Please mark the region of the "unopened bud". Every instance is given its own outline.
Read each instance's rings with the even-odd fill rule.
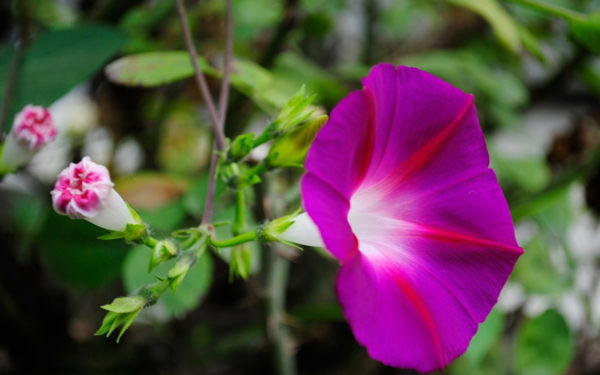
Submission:
[[[287,166],[301,166],[305,158],[309,148],[316,136],[319,130],[324,126],[328,119],[328,115],[323,115],[314,118],[291,130],[276,139],[270,150],[265,162],[268,169]]]
[[[94,163],[89,157],[85,157],[77,164],[72,163],[58,175],[58,179],[51,193],[54,210],[60,214],[66,215],[73,219],[84,219],[98,226],[112,231],[125,232],[125,238],[131,241],[139,239],[143,235],[145,228],[141,220],[114,189],[108,170],[104,166]]]
[[[307,96],[305,94],[305,86],[302,86],[300,89],[284,106],[273,123],[270,124],[268,129],[272,134],[277,135],[282,134],[310,117],[316,108],[309,105],[317,95]]]
[[[254,134],[250,133],[247,134],[243,134],[235,138],[229,147],[227,155],[227,159],[234,162],[240,160],[249,154],[252,150],[254,143]]]
[[[1,163],[4,167],[14,168],[26,164],[33,156],[38,151],[56,137],[57,132],[50,114],[46,108],[39,106],[27,105],[22,111],[15,116],[13,125],[7,137],[2,150]]]

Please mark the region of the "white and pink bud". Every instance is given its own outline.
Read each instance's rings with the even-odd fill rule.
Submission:
[[[128,224],[140,224],[134,217],[129,207],[121,197],[113,188],[113,183],[106,167],[92,162],[90,158],[86,156],[77,164],[72,163],[58,175],[58,179],[51,193],[54,210],[60,214],[66,215],[73,219],[84,219],[100,227],[114,231],[124,232]]]
[[[15,116],[13,125],[6,139],[2,152],[2,165],[9,167],[17,167],[26,164],[33,156],[38,151],[56,137],[57,132],[50,114],[46,108],[39,106],[27,105],[24,109]]]

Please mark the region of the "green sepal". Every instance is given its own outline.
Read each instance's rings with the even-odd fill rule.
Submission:
[[[157,242],[154,247],[149,266],[148,271],[149,272],[151,271],[160,264],[170,259],[175,256],[179,253],[179,246],[177,242],[171,239],[167,239],[162,241]]]
[[[112,312],[109,311],[105,316],[102,323],[100,328],[93,334],[97,336],[103,335],[108,332],[111,328],[115,320],[120,314]]]
[[[102,309],[113,312],[118,313],[128,313],[136,310],[141,309],[147,304],[147,299],[140,295],[134,295],[136,296],[120,297],[116,298],[111,304],[101,306]]]
[[[235,247],[232,249],[230,261],[229,266],[230,266],[229,281],[231,284],[236,275],[246,280],[250,274],[251,266],[251,252],[249,247],[247,243]]]
[[[139,224],[143,224],[143,220],[142,219],[136,211],[126,202],[125,202],[135,222]]]
[[[124,232],[114,231],[112,231],[104,235],[97,237],[97,239],[102,240],[112,240],[124,238],[125,236]]]
[[[279,240],[279,235],[286,231],[294,222],[295,217],[299,215],[302,209],[298,209],[293,213],[289,215],[276,219],[262,226],[257,232],[257,236],[259,241],[264,242],[282,242],[293,247],[298,248],[298,246],[294,245],[280,239]]]
[[[122,336],[129,327],[134,321],[139,314],[140,314],[142,310],[138,310],[140,311],[133,312],[128,314],[127,319],[127,320],[123,326],[116,341],[119,343]]]
[[[126,227],[124,234],[124,237],[126,241],[131,242],[141,240],[146,234],[146,226],[143,224],[127,224]]]
[[[188,253],[184,253],[177,261],[175,265],[170,269],[167,276],[170,280],[170,286],[173,293],[175,293],[181,284],[185,276],[191,267],[196,261],[196,257]]]

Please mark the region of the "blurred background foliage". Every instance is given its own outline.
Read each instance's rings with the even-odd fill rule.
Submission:
[[[212,139],[207,111],[194,84],[177,19],[174,0],[9,0],[0,2],[0,100],[5,106],[0,120],[7,131],[15,113],[28,103],[49,106],[61,135],[25,168],[0,183],[0,373],[273,374],[261,316],[260,283],[255,275],[261,267],[260,248],[249,249],[252,266],[248,280],[230,280],[227,262],[233,257],[230,251],[204,256],[174,296],[170,292],[155,306],[145,311],[120,343],[92,336],[103,318],[99,306],[148,282],[153,277],[145,272],[150,253],[146,248],[96,241],[105,232],[85,222],[69,220],[52,212],[48,193],[60,169],[85,154],[110,168],[118,191],[160,235],[183,226],[197,225],[202,215]],[[600,370],[600,124],[600,0],[544,0],[547,10],[534,9],[531,0],[234,0],[235,54],[232,95],[226,132],[229,137],[248,131],[259,133],[289,97],[305,84],[308,93],[317,93],[316,103],[328,111],[350,90],[356,89],[373,64],[383,61],[419,67],[475,95],[480,121],[487,138],[491,160],[510,205],[519,243],[526,249],[497,304],[464,355],[445,370],[449,374],[597,374]],[[407,374],[413,372],[389,368],[371,360],[354,339],[336,300],[333,287],[337,264],[321,251],[286,252],[291,262],[286,319],[299,374]],[[188,17],[211,88],[217,91],[224,47],[225,3],[220,0],[187,1]],[[277,212],[299,205],[298,171],[271,172],[264,205]],[[234,214],[232,194],[220,187],[215,212],[216,220],[230,220]],[[144,58],[104,67],[120,57],[145,52]],[[259,149],[253,157],[259,160],[267,150]]]

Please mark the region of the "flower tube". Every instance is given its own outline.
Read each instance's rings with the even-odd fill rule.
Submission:
[[[57,132],[50,114],[46,108],[39,106],[27,105],[22,111],[15,116],[13,125],[7,137],[2,150],[1,161],[3,166],[13,168],[26,164],[33,156],[38,151],[56,137]]]
[[[335,107],[328,122],[318,134],[310,149],[305,163],[306,173],[302,180],[302,199],[308,216],[300,214],[280,238],[291,242],[317,244],[322,240],[327,250],[341,262],[336,284],[336,291],[345,315],[358,342],[364,346],[371,357],[388,365],[425,372],[442,368],[466,351],[471,339],[494,305],[522,250],[517,244],[508,207],[495,175],[489,167],[489,157],[473,103],[473,97],[429,74],[418,69],[379,64],[363,80],[363,89],[351,93]],[[311,229],[309,217],[318,229],[318,233]]]
[[[58,175],[58,179],[51,193],[54,210],[60,214],[66,215],[73,219],[84,219],[100,227],[113,231],[124,232],[128,224],[137,225],[141,224],[134,216],[130,209],[122,198],[113,188],[113,183],[106,167],[92,162],[90,158],[86,156],[77,164],[72,163]]]

